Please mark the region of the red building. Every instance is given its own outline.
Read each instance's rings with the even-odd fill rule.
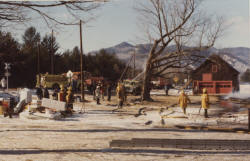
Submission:
[[[226,62],[218,55],[211,55],[210,57],[206,59],[206,61],[193,71],[191,75],[193,82],[193,90],[195,94],[203,93],[202,92],[203,87],[208,89],[208,93],[213,94],[217,94],[228,93],[239,90],[239,82],[238,78],[239,72]]]

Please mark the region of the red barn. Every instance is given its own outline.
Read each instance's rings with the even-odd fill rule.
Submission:
[[[228,93],[239,90],[239,82],[238,78],[239,72],[226,62],[218,55],[211,55],[210,57],[206,59],[207,60],[191,73],[191,75],[193,82],[193,90],[195,94],[202,93],[202,88],[206,88],[208,89],[208,93],[213,94],[217,94]]]

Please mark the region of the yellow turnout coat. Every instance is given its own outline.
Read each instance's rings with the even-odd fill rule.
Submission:
[[[116,89],[117,97],[118,97],[118,101],[124,101],[125,99],[125,90],[123,85],[119,84],[118,85]]]
[[[208,109],[209,107],[209,97],[207,93],[203,93],[201,96],[201,105],[203,109]]]
[[[186,108],[187,106],[188,101],[190,104],[190,99],[188,97],[185,93],[181,93],[179,97],[179,103],[181,108]]]

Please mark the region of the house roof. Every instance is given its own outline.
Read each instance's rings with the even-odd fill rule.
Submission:
[[[192,71],[194,72],[191,73],[196,73],[198,71],[209,62],[218,63],[218,60],[225,63],[227,66],[237,73],[239,73],[239,71],[238,71],[227,62],[223,59],[217,54],[213,54],[207,58],[199,67]]]

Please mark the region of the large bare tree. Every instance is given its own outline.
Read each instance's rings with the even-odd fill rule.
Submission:
[[[56,24],[67,25],[74,25],[79,24],[77,20],[81,19],[84,23],[89,20],[89,18],[93,18],[91,11],[97,8],[101,3],[99,2],[105,2],[105,0],[75,0],[73,1],[48,1],[44,2],[40,1],[0,1],[0,27],[3,27],[12,23],[21,23],[26,22],[31,19],[35,17],[40,17],[46,22],[49,27]],[[61,15],[67,13],[69,17],[67,18],[63,18],[57,15],[53,14],[53,10],[59,9],[57,8],[62,8]],[[50,14],[47,9],[50,9]],[[85,17],[88,15],[88,18]]]
[[[208,16],[202,11],[200,0],[150,0],[146,3],[140,3],[138,8],[137,8],[140,13],[140,20],[146,29],[146,34],[153,45],[149,53],[145,68],[143,82],[142,100],[151,100],[150,95],[150,82],[152,77],[164,77],[164,75],[169,74],[177,69],[183,69],[187,67],[191,64],[199,60],[201,56],[199,54],[200,51],[205,50],[213,46],[215,42],[220,35],[222,30],[222,19]]]

